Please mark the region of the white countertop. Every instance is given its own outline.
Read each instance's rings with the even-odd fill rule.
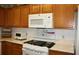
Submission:
[[[61,39],[55,41],[55,45],[51,48],[49,49],[51,50],[64,51],[65,52],[74,53],[74,41],[72,40],[62,40],[64,39],[60,40]]]
[[[3,38],[1,39],[0,40],[1,41],[6,41],[15,43],[19,44],[23,44],[25,42],[29,40],[20,40],[12,38]]]
[[[74,42],[75,41],[71,40],[66,39],[68,40],[63,39],[59,39],[58,41],[58,38],[55,42],[54,40],[55,44],[52,48],[49,49],[51,50],[64,51],[65,52],[74,53]],[[6,38],[4,39],[0,39],[0,41],[6,41],[15,43],[19,44],[23,44],[25,42],[30,40],[18,40],[11,38]]]

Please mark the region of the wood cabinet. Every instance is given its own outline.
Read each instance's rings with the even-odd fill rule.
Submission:
[[[2,27],[4,23],[4,8],[0,8],[0,26]]]
[[[73,5],[55,5],[55,8],[53,14],[54,12],[54,17],[53,15],[54,19],[54,28],[63,28],[68,29],[72,28],[73,29],[75,25],[74,14],[75,14],[74,7]]]
[[[5,13],[4,18],[5,22],[4,20],[4,26],[2,27],[20,27],[21,23],[20,25],[20,7],[15,7],[17,8],[8,8],[4,10]]]
[[[13,27],[14,21],[14,14],[12,13],[14,13],[12,8],[8,8],[7,11],[7,16],[6,14],[7,18],[7,22],[6,22],[8,27]]]
[[[22,55],[22,45],[18,44],[5,41],[2,41],[2,55]]]
[[[8,12],[7,11],[9,10],[5,9],[4,10],[4,22],[3,27],[8,27],[8,22],[7,24],[8,20],[7,14]]]
[[[15,7],[17,8],[12,8],[13,16],[13,26],[15,27],[19,27],[21,25],[20,22],[20,16],[21,18],[20,13],[20,7]]]
[[[30,14],[43,13],[51,13],[53,9],[52,10],[52,5],[50,4],[36,4],[28,6],[30,7]]]
[[[20,19],[21,19],[20,22],[21,20],[20,25],[21,27],[25,27],[28,28],[28,20],[29,10],[29,6],[21,6],[21,7],[20,11],[21,9],[20,13],[21,11],[20,16],[21,16]]]
[[[33,4],[29,5],[25,5],[12,8],[5,9],[5,12],[1,7],[0,10],[0,26],[2,26],[4,24],[5,27],[26,27],[27,29],[28,25],[28,15],[30,14],[45,13],[53,13],[53,23],[55,24],[51,24],[55,27],[53,28],[57,28],[61,29],[59,28],[64,29],[74,29],[76,25],[75,26],[76,19],[74,19],[75,15],[75,11],[77,11],[77,9],[76,5],[68,4]]]
[[[5,9],[4,13],[5,11],[4,19],[5,17],[4,26],[5,27],[26,27],[27,29],[28,25],[28,16],[29,10],[28,6],[19,6],[21,7],[9,8]]]
[[[40,8],[41,13],[53,13],[53,5],[51,4],[42,4],[41,3]]]
[[[12,9],[4,9],[4,14],[5,12],[4,19],[4,23],[3,27],[12,27],[13,25],[13,14],[11,10]]]
[[[49,50],[49,55],[74,55],[74,53],[65,52],[61,51],[53,50]]]
[[[29,5],[30,9],[30,14],[33,14],[40,13],[40,4],[31,4],[33,5]]]

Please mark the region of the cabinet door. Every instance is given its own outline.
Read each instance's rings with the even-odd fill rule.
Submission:
[[[0,26],[3,26],[4,24],[4,9],[0,8]]]
[[[40,5],[38,4],[33,4],[29,6],[30,8],[30,14],[33,14],[40,13]]]
[[[64,14],[64,19],[65,23],[63,24],[67,24],[64,26],[67,28],[75,28],[75,20],[77,19],[74,19],[75,15],[74,6],[72,5],[63,5],[64,12],[63,10]]]
[[[40,12],[45,13],[52,13],[53,11],[53,5],[51,4],[44,4],[40,5]]]
[[[57,28],[68,28],[66,29],[70,28],[73,28],[74,20],[74,13],[73,9],[74,11],[73,5],[55,5],[54,16],[54,27]]]
[[[3,9],[5,10],[4,13],[4,27],[12,27],[14,23],[14,12],[12,11],[15,11],[11,8],[6,8],[8,9]]]
[[[21,25],[20,22],[20,7],[15,7],[17,8],[13,8],[12,12],[13,14],[13,18],[12,16],[13,20],[13,26],[15,27],[19,27]]]
[[[62,14],[64,14],[63,10],[63,6],[61,5],[55,5],[54,14],[54,27],[57,28],[64,28],[65,27],[64,22],[64,17],[63,19],[64,15]]]
[[[17,8],[10,8],[5,10],[5,26],[8,27],[19,27],[21,25],[20,22],[20,7],[15,7]]]
[[[12,53],[11,50],[13,48],[11,48],[9,43],[5,41],[3,41],[2,44],[2,55],[10,55]]]
[[[4,9],[4,26],[2,27],[8,27],[8,20],[7,16],[8,14],[7,15],[8,11],[7,13],[8,9]]]
[[[6,41],[2,41],[2,55],[8,55],[10,50],[8,49],[11,49],[7,46],[7,42]]]
[[[21,9],[21,25],[19,26],[24,27],[28,28],[28,20],[29,10],[29,6],[22,6]]]
[[[12,44],[12,49],[13,47],[12,52],[13,50],[12,54],[15,55],[22,55],[22,45],[14,43],[10,43]]]
[[[7,18],[7,25],[8,27],[12,27],[14,22],[12,21],[14,21],[14,17],[12,16],[14,16],[12,8],[9,8],[7,11],[7,16],[6,14]]]
[[[22,53],[22,45],[18,44],[5,41],[3,41],[2,44],[2,55],[21,55]]]
[[[48,13],[52,12],[53,8],[52,10],[52,5],[50,4],[37,4],[33,5],[30,5],[30,13],[35,13],[33,14],[38,13]]]
[[[4,18],[5,16],[4,20],[5,19],[4,23],[4,27],[12,27],[13,25],[13,13],[11,9],[5,9],[5,13]]]

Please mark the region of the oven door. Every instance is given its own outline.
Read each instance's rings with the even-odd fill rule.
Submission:
[[[22,48],[23,52],[23,55],[48,55],[48,48],[46,47],[42,47],[34,45],[28,44],[23,44],[23,50]]]
[[[22,54],[24,55],[28,55],[26,50],[24,49],[22,49]]]
[[[23,55],[48,55],[48,53],[47,52],[35,50],[29,49],[28,48],[26,49],[23,48],[22,51],[23,49]]]

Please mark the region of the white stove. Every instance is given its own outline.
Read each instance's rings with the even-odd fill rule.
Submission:
[[[28,44],[24,44],[23,47],[23,55],[47,55],[48,53],[48,48],[46,47],[42,47],[34,45]]]
[[[22,51],[23,49],[23,55],[48,55],[48,49],[55,45],[55,43],[54,42],[50,42],[38,40],[34,39],[36,40],[32,40],[25,42],[24,41],[23,47]]]

